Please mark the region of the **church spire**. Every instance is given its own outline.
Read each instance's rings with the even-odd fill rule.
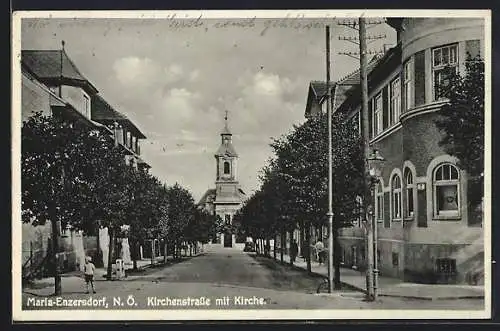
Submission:
[[[223,131],[222,130],[221,135],[232,135],[232,134],[229,129],[228,124],[228,112],[226,109],[225,114],[225,118],[224,116],[225,122],[225,123]]]

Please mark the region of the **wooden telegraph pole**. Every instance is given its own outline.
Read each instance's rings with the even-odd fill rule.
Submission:
[[[384,38],[386,35],[366,36],[367,25],[380,24],[384,21],[377,21],[367,22],[364,17],[359,17],[358,22],[342,22],[338,24],[358,30],[359,34],[358,39],[351,37],[339,37],[339,39],[352,42],[359,45],[359,53],[353,52],[340,52],[344,55],[359,59],[360,67],[361,105],[362,134],[363,140],[364,168],[364,176],[365,181],[364,190],[364,197],[363,201],[366,220],[366,241],[367,263],[366,278],[367,300],[371,301],[375,300],[376,296],[374,283],[376,257],[374,246],[376,238],[376,225],[374,221],[373,205],[368,160],[370,155],[369,118],[370,114],[368,104],[367,59],[367,55],[384,53],[379,51],[368,51],[367,46],[368,40],[372,41]]]
[[[326,25],[326,63],[327,85],[327,107],[328,129],[328,211],[327,215],[328,219],[328,254],[329,252],[328,261],[328,289],[329,293],[333,293],[333,265],[334,261],[333,256],[333,218],[332,205],[333,201],[332,162],[332,104],[331,99],[330,76],[330,27]]]

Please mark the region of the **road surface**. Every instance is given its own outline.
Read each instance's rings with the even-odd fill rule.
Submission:
[[[316,295],[315,290],[321,279],[317,277],[307,275],[304,271],[282,265],[271,259],[242,252],[241,250],[211,246],[201,255],[176,264],[148,270],[141,274],[133,275],[122,281],[96,281],[97,294],[85,294],[82,283],[78,283],[74,286],[64,286],[62,298],[38,296],[27,294],[23,294],[23,309],[90,309],[81,302],[90,299],[94,305],[92,309],[270,309],[469,309],[482,309],[485,301],[476,299],[466,300],[445,300],[433,301],[383,297],[377,302],[364,302],[362,293],[345,290],[329,295]],[[53,307],[46,307],[50,302],[54,303]]]

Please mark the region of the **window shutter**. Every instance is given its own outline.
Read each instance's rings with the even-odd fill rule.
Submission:
[[[470,55],[470,59],[474,59],[478,56],[480,56],[480,41],[478,40],[469,40],[465,42],[466,58],[467,59],[469,59],[469,55]]]
[[[383,110],[382,117],[383,115],[383,129],[385,130],[389,125],[389,115],[390,117],[389,110],[389,103],[388,90],[388,86],[387,86],[383,88],[382,96]]]
[[[414,65],[415,90],[415,106],[421,105],[425,103],[425,84],[426,86],[425,77],[425,51],[421,51],[415,54]]]
[[[372,124],[373,120],[373,113],[372,100],[369,100],[368,105],[368,127],[369,137],[372,138],[373,136]]]

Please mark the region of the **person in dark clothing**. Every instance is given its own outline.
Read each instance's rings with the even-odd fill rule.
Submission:
[[[295,239],[293,239],[293,240],[290,247],[290,261],[292,265],[295,261],[298,254],[298,245]]]

